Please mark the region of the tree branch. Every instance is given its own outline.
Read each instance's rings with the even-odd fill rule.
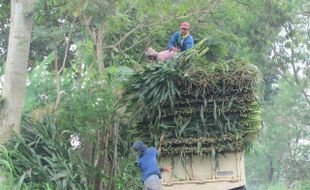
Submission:
[[[86,17],[85,15],[81,16],[83,17],[86,27],[86,28],[88,31],[94,43],[97,41],[96,33],[95,32],[93,28],[90,24],[90,23],[92,19],[92,18],[91,16],[87,18]]]
[[[297,14],[304,16],[309,17],[310,17],[310,12],[301,12]]]
[[[66,44],[65,53],[62,64],[60,70],[58,67],[58,56],[57,49],[55,46],[55,59],[54,64],[55,62],[56,80],[56,92],[57,94],[55,104],[53,110],[53,114],[56,111],[60,103],[61,99],[61,83],[60,76],[65,67],[65,63],[66,64],[69,47],[71,36],[73,29],[75,26],[76,17],[75,17],[70,31],[67,39],[66,40]]]
[[[280,71],[279,75],[292,86],[297,88],[301,94],[302,94],[305,99],[305,100],[308,105],[310,110],[310,100],[309,95],[307,95],[306,91],[300,88],[296,82],[296,81],[293,82],[289,80],[287,76],[286,76],[282,73]],[[282,70],[283,72],[283,69]]]
[[[58,69],[58,54],[56,46],[55,49],[55,60],[54,60],[56,75],[56,94],[57,94],[55,103],[52,113],[54,113],[57,109],[60,102],[61,95],[60,88],[60,75]]]
[[[183,16],[175,16],[165,20],[161,20],[157,22],[149,24],[142,24],[142,23],[138,25],[125,34],[122,38],[120,38],[118,42],[117,42],[113,45],[107,46],[103,48],[105,49],[111,49],[115,48],[121,44],[124,41],[133,33],[139,29],[148,28],[146,27],[151,27],[168,23],[172,21],[173,20],[178,20],[188,18],[194,16],[199,15],[203,13],[210,13],[210,11],[214,9],[215,5],[220,1],[215,1],[214,6],[208,9],[209,8],[205,8],[197,11],[192,11],[188,14]]]
[[[136,42],[129,47],[124,50],[123,52],[126,52],[134,47],[139,44],[146,40],[146,39],[150,38],[150,35],[146,36],[145,38],[143,38],[140,40]]]
[[[295,65],[294,59],[295,53],[293,48],[291,48],[291,53],[292,51],[291,57],[291,61],[290,63],[292,67],[293,71],[294,78],[296,85],[298,88],[300,92],[301,92],[310,108],[310,101],[309,96],[308,96],[306,91],[304,89],[300,88],[300,81],[298,77],[298,72]]]

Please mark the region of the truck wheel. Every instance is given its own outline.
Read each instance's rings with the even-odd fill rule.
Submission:
[[[238,187],[230,190],[248,190],[246,186],[240,186],[242,187]]]

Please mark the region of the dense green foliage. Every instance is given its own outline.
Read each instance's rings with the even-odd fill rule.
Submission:
[[[2,168],[3,170],[11,173],[12,177],[20,180],[16,182],[18,186],[17,189],[25,187],[32,189],[45,189],[47,186],[52,189],[87,189],[87,178],[92,172],[92,167],[83,162],[83,161],[74,149],[70,146],[70,137],[73,134],[69,131],[63,131],[57,126],[55,124],[52,117],[45,117],[42,122],[35,122],[24,119],[22,131],[22,137],[18,136],[11,140],[5,149],[3,146],[1,149],[0,157],[2,161]]]

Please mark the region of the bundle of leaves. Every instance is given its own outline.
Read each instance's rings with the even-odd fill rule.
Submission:
[[[165,63],[157,63],[145,66],[143,71],[133,74],[125,86],[124,96],[130,110],[133,114],[134,122],[134,127],[133,131],[135,138],[140,139],[148,143],[156,146],[160,145],[162,154],[197,153],[208,153],[212,151],[220,152],[235,151],[241,151],[250,147],[255,137],[259,133],[260,123],[260,107],[256,95],[258,90],[259,80],[259,72],[255,66],[241,61],[235,61],[220,63],[212,63],[204,61],[204,55],[198,52],[203,52],[201,48],[190,51],[176,59]]]
[[[33,122],[23,118],[22,131],[20,136],[16,136],[6,145],[0,148],[0,168],[7,173],[11,174],[11,178],[16,179],[15,185],[16,183],[15,189],[53,189],[60,190],[79,189],[83,190],[88,189],[87,180],[91,170],[81,159],[78,153],[73,149],[69,140],[71,135],[70,131],[63,131],[55,125],[52,117],[47,117],[41,122]]]

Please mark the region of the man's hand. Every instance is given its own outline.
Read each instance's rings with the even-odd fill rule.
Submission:
[[[171,51],[178,52],[179,52],[179,49],[175,47],[171,49],[173,50]]]
[[[169,167],[162,168],[162,171],[170,173],[172,172],[173,168],[169,166]]]
[[[174,48],[169,49],[169,52],[173,51],[174,52],[179,52],[179,49],[176,47],[172,47]]]
[[[169,167],[167,167],[165,168],[166,172],[171,173],[172,173],[173,169],[170,165]]]

